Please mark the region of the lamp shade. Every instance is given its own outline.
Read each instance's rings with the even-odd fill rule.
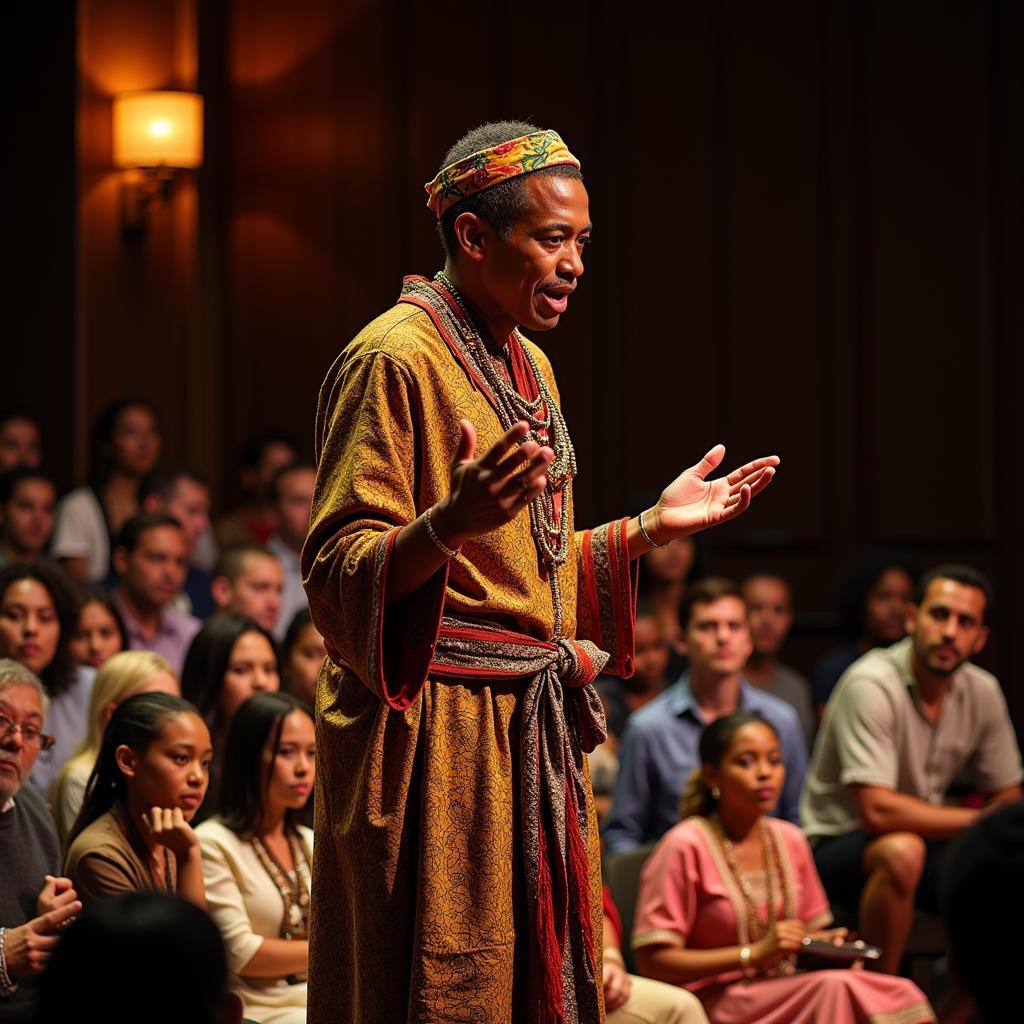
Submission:
[[[197,94],[184,92],[160,91],[127,93],[115,97],[113,103],[113,142],[115,166],[123,168],[149,167],[196,168],[201,165],[203,156],[203,97]]]

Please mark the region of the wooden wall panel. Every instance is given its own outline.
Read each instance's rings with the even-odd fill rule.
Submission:
[[[869,157],[866,172],[869,235],[867,311],[870,394],[863,395],[865,415],[870,416],[866,511],[875,537],[904,543],[991,542],[994,516],[992,464],[976,455],[992,449],[991,379],[989,142],[985,112],[988,100],[986,19],[982,5],[938,5],[921,2],[870,5],[866,79]]]

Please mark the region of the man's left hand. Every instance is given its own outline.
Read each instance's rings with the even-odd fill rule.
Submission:
[[[694,466],[685,471],[666,487],[651,513],[646,528],[657,543],[662,544],[732,520],[746,510],[754,497],[766,488],[771,481],[780,462],[777,456],[763,457],[743,465],[725,477],[709,481],[705,478],[720,465],[725,453],[724,445],[716,445]]]

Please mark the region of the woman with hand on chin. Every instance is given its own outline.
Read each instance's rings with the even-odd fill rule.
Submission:
[[[88,783],[82,809],[71,831],[65,869],[85,906],[120,892],[153,890],[176,893],[205,910],[205,902],[199,839],[188,823],[202,802],[208,782],[212,752],[209,731],[192,704],[166,693],[143,693],[128,698],[116,708],[107,726],[97,761]]]
[[[218,815],[198,826],[209,910],[222,932],[228,954],[233,990],[245,1001],[245,1018],[267,1024],[302,1024],[306,1021],[309,907],[314,833],[298,819],[312,792],[315,757],[314,727],[310,709],[288,693],[262,693],[249,698],[234,714],[227,734]]]
[[[832,917],[807,841],[793,824],[768,817],[781,792],[784,772],[778,738],[771,726],[757,715],[738,713],[716,720],[704,730],[700,743],[701,769],[694,771],[679,808],[683,821],[664,835],[643,870],[632,942],[641,974],[688,988],[698,996],[715,1024],[922,1024],[936,1019],[923,993],[907,979],[862,970],[834,969],[795,974],[795,960],[805,936],[835,942],[845,937],[845,929],[823,930]]]

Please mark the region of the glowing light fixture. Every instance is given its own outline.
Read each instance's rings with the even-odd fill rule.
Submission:
[[[141,235],[145,230],[147,205],[155,198],[168,199],[175,170],[199,168],[203,159],[203,97],[195,93],[168,91],[126,93],[115,97],[113,103],[113,161],[115,166],[126,171],[123,192],[123,215],[126,234]]]

